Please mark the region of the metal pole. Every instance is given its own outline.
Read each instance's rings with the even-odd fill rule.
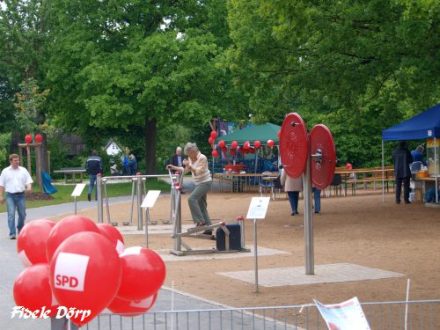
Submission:
[[[245,228],[243,220],[240,220],[238,221],[240,226],[241,240],[241,249],[245,249]]]
[[[109,204],[109,199],[107,189],[107,181],[104,177],[102,180],[102,181],[104,189],[103,193],[103,199],[105,199],[106,209],[106,211],[107,223],[111,223],[110,215]]]
[[[131,201],[130,218],[130,225],[134,224],[133,223],[133,211],[135,196],[135,182],[133,178],[132,181],[132,186]]]
[[[76,216],[77,212],[77,198],[78,197],[74,196],[74,213]]]
[[[137,195],[137,206],[138,226],[138,230],[142,230],[143,228],[143,213],[141,209],[142,199],[141,185],[142,185],[141,177],[137,177],[136,180],[137,187],[136,191]]]
[[[102,188],[102,179],[101,174],[98,174],[97,177],[96,186],[97,184],[97,190],[98,208],[98,223],[103,223],[103,207]]]
[[[440,160],[438,159],[439,155],[437,153],[437,148],[438,150],[436,137],[434,137],[434,164],[435,182],[435,195],[436,203],[439,203],[438,188],[439,190],[438,183],[438,177],[440,174]]]
[[[314,257],[313,234],[313,228],[312,209],[311,192],[312,194],[311,171],[310,167],[311,165],[311,157],[309,156],[307,159],[306,171],[303,177],[304,195],[304,231],[305,241],[306,271],[306,275],[314,275]],[[308,153],[310,156],[310,152]]]
[[[254,255],[255,273],[255,292],[257,293],[259,292],[258,279],[258,262],[257,243],[257,220],[255,219],[253,220],[254,224]]]
[[[146,208],[146,213],[145,230],[146,245],[147,249],[149,247],[148,230],[148,224],[150,221],[150,217],[149,208]]]
[[[176,190],[175,191],[175,199],[174,203],[175,213],[175,219],[174,234],[178,234],[182,232],[181,213],[181,196],[180,191]],[[176,236],[174,243],[174,250],[180,252],[181,250],[181,238],[180,236]]]
[[[383,204],[385,200],[385,179],[384,162],[384,141],[382,138],[382,200]]]

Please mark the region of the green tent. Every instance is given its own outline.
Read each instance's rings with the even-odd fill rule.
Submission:
[[[262,144],[262,145],[266,145],[268,139],[270,139],[274,141],[277,146],[279,141],[278,134],[281,128],[280,126],[270,123],[266,123],[266,124],[250,126],[234,132],[227,135],[217,137],[216,144],[221,140],[224,140],[226,144],[230,144],[233,141],[237,141],[239,145],[242,145],[245,141],[249,141],[252,146],[255,140],[259,140]]]

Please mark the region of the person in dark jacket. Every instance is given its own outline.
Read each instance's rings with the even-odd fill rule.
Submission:
[[[412,157],[410,152],[405,141],[400,141],[398,146],[393,152],[392,156],[394,164],[394,172],[396,184],[396,190],[395,188],[396,196],[396,203],[400,205],[401,197],[401,188],[402,182],[404,187],[404,196],[403,194],[405,205],[410,203],[409,199],[410,181],[411,176],[410,165],[412,162]]]
[[[101,157],[98,156],[96,150],[92,150],[92,151],[91,155],[87,158],[86,163],[86,170],[89,176],[88,198],[88,201],[91,201],[91,194],[93,191],[97,176],[100,172],[102,174],[103,169],[102,166],[102,161]],[[95,198],[97,201],[97,191],[95,194]]]
[[[182,153],[182,149],[180,146],[176,148],[176,150],[175,154],[171,157],[171,161],[170,164],[176,167],[182,167],[182,163],[184,158],[183,159]]]

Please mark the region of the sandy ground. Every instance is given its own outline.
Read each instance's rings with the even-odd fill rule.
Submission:
[[[325,303],[335,303],[357,296],[362,301],[388,301],[405,299],[407,279],[411,279],[410,299],[438,299],[440,295],[440,208],[429,208],[420,203],[395,205],[392,193],[386,195],[383,203],[381,194],[322,198],[322,213],[314,217],[314,253],[315,265],[339,263],[349,263],[405,274],[396,278],[339,283],[274,287],[260,287],[260,293],[255,293],[253,284],[227,278],[216,273],[254,269],[254,259],[251,253],[248,257],[217,260],[208,257],[204,260],[167,261],[167,286],[233,307],[284,305],[310,303],[315,298]],[[258,257],[259,269],[282,267],[304,267],[305,259],[303,201],[300,201],[300,215],[291,216],[289,204],[284,196],[270,203],[266,219],[258,223],[258,246],[282,250],[289,254]],[[253,194],[210,193],[208,199],[209,211],[212,218],[232,223],[238,215],[246,215]],[[170,218],[170,195],[161,195],[151,212],[151,218],[159,223]],[[149,235],[149,247],[157,250],[172,249],[173,242],[169,234]],[[120,222],[128,221],[131,204],[118,204],[110,206],[111,220]],[[126,246],[144,245],[146,238],[142,235],[126,235]],[[182,196],[182,212],[183,224],[192,224],[187,204],[188,193]],[[193,248],[200,246],[211,247],[216,245],[214,241],[186,239]],[[253,246],[252,221],[246,219],[246,246]],[[82,212],[96,220],[97,213],[96,208]]]

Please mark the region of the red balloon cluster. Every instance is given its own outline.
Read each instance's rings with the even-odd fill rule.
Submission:
[[[89,322],[106,308],[120,315],[129,316],[145,313],[154,305],[158,291],[164,282],[166,270],[165,265],[160,256],[154,251],[140,247],[124,248],[124,238],[117,229],[107,224],[96,224],[88,217],[74,215],[63,218],[58,224],[46,219],[35,220],[26,224],[18,236],[17,249],[20,257],[27,267],[15,280],[13,290],[14,298],[17,306],[22,306],[39,317],[44,310],[45,316],[58,318],[67,316],[74,324],[81,326]]]
[[[216,131],[212,130],[208,139],[208,143],[211,145],[212,149],[213,149],[211,155],[215,158],[219,157],[219,154],[215,147],[215,141],[218,135]],[[224,147],[224,142],[222,139],[220,142],[219,140],[218,146],[223,149]],[[221,146],[220,144],[221,141]]]

